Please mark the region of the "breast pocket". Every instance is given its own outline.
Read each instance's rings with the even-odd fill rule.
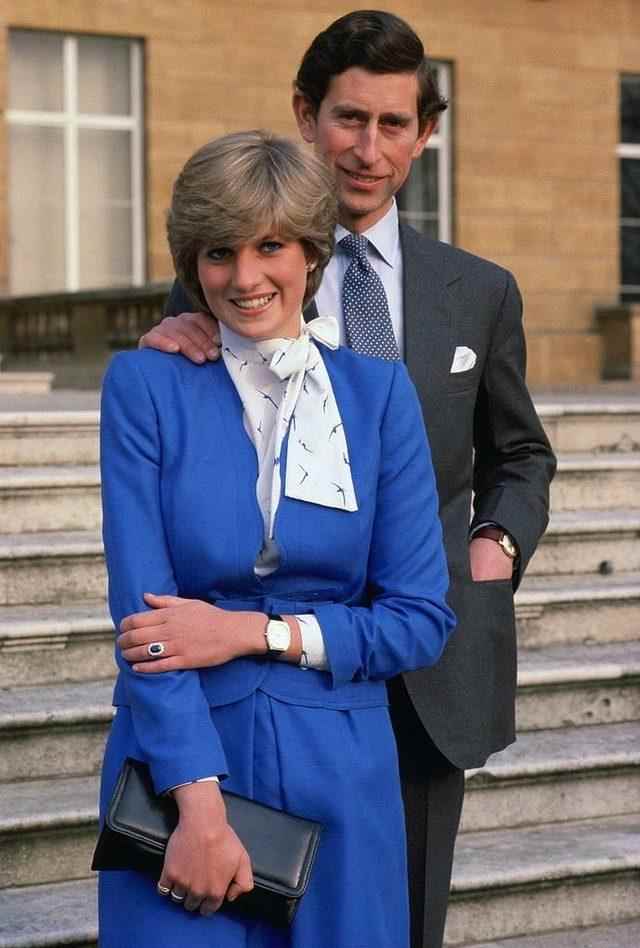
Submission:
[[[452,353],[447,386],[448,391],[452,393],[474,391],[477,387],[481,371],[481,360],[475,349],[470,346],[460,345],[454,348]]]

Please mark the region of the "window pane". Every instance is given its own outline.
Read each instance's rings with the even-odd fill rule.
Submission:
[[[626,144],[633,143],[640,143],[640,76],[622,76],[621,81],[621,142]]]
[[[65,289],[64,196],[64,174],[63,131],[59,129],[24,126],[11,126],[9,133],[9,163],[10,185],[9,189],[10,239],[10,292],[16,294],[35,294],[46,291]]]
[[[63,107],[63,38],[59,35],[51,33],[11,30],[9,36],[9,107],[13,109],[51,111],[61,111]]]
[[[423,214],[413,214],[409,212],[400,211],[399,215],[400,219],[411,226],[416,230],[434,239],[439,239],[439,223],[438,218],[431,215]]]
[[[626,286],[640,286],[640,223],[635,226],[622,226],[620,231],[621,243],[621,256],[622,284]]]
[[[621,159],[620,164],[621,186],[621,216],[624,218],[640,218],[640,159]]]
[[[80,279],[82,288],[91,288],[132,283],[132,213],[130,157],[130,133],[126,131],[87,130],[79,131],[80,264]]]
[[[635,303],[640,302],[640,289],[633,291],[625,291],[621,292],[620,296],[621,302],[626,303]]]
[[[426,149],[420,159],[413,162],[409,177],[397,197],[398,205],[400,211],[438,214],[438,153],[436,149]]]
[[[131,111],[130,104],[130,41],[110,38],[78,37],[78,108],[81,113],[129,115]]]

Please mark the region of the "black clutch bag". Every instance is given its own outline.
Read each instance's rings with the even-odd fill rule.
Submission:
[[[319,823],[284,812],[223,790],[228,821],[249,853],[254,877],[254,890],[240,896],[232,903],[224,903],[223,910],[266,921],[278,927],[289,926],[306,889],[319,842],[321,827]],[[160,878],[167,842],[178,821],[178,807],[171,795],[156,797],[147,765],[128,757],[123,765],[94,854],[92,870],[139,870]]]

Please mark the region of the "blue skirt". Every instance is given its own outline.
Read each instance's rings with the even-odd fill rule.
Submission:
[[[189,912],[158,895],[153,880],[136,872],[101,872],[99,884],[100,948],[408,948],[409,934],[405,832],[395,741],[386,707],[346,710],[304,707],[279,701],[259,691],[238,702],[210,710],[225,750],[231,775],[225,783],[227,789],[322,822],[324,830],[310,883],[291,928],[283,931],[259,922],[245,922],[220,913],[208,918]],[[117,710],[106,750],[101,791],[101,815],[112,792],[123,759],[128,755],[143,759],[134,734],[130,711],[124,707]]]

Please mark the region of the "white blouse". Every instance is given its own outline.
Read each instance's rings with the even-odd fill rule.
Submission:
[[[329,376],[314,340],[335,349],[338,344],[338,325],[332,317],[320,317],[305,324],[301,319],[301,334],[295,339],[249,340],[221,324],[222,358],[243,403],[245,428],[255,447],[258,460],[257,499],[264,523],[263,545],[254,566],[257,575],[266,576],[279,568],[279,552],[274,536],[274,525],[284,477],[286,496],[345,510],[357,510],[357,502],[351,477],[348,450],[340,415]],[[328,667],[321,627],[313,614],[296,616],[300,624],[303,655],[301,666],[323,670]],[[287,471],[281,472],[280,449],[288,430]]]

